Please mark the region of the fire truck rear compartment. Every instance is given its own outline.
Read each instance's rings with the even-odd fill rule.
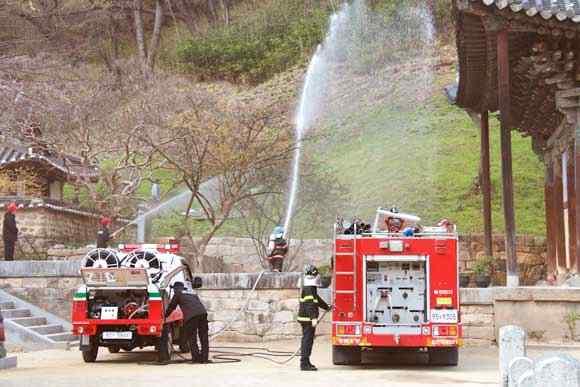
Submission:
[[[127,289],[123,290],[115,289],[97,289],[89,291],[88,308],[89,319],[140,319],[147,318],[148,314],[148,294],[147,289]],[[103,313],[108,313],[110,316],[104,316]]]
[[[373,334],[420,334],[420,324],[427,322],[427,301],[426,261],[421,257],[417,257],[417,261],[397,261],[395,256],[387,260],[375,261],[369,259],[366,263],[366,322],[374,323]]]

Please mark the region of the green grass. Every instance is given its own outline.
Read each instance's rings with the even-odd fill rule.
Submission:
[[[387,107],[375,109],[366,114],[350,117],[345,125],[327,128],[326,133],[332,140],[310,145],[310,151],[316,151],[326,168],[332,170],[338,179],[347,189],[341,199],[340,206],[348,217],[357,215],[370,220],[378,206],[397,206],[400,210],[418,214],[427,225],[445,217],[456,222],[461,233],[482,232],[481,197],[477,184],[479,165],[479,130],[465,112],[449,104],[443,93],[439,92],[424,106],[407,110],[391,110]],[[545,230],[543,194],[543,165],[532,150],[530,139],[522,138],[517,132],[513,132],[512,138],[517,232],[523,234],[543,234]],[[501,197],[501,159],[498,120],[491,117],[491,161],[493,197],[493,223],[495,231],[500,232],[504,229]]]
[[[259,8],[239,19],[229,26],[215,26],[199,36],[179,41],[176,50],[176,56],[182,70],[196,74],[200,79],[224,79],[240,83],[260,83],[308,59],[311,51],[324,37],[330,8],[325,2],[311,4],[307,8],[301,0],[271,0]]]

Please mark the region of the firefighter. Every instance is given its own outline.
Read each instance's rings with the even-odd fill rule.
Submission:
[[[102,249],[108,248],[109,243],[111,239],[109,228],[112,222],[111,218],[104,216],[102,216],[99,221],[100,227],[97,233],[97,248],[104,248]]]
[[[305,266],[302,282],[300,299],[298,316],[298,320],[302,327],[303,334],[301,344],[301,356],[300,369],[303,371],[316,371],[317,369],[310,361],[315,334],[316,327],[318,322],[319,312],[319,307],[327,311],[332,308],[322,299],[317,295],[317,288],[320,283],[320,278],[318,270],[314,265],[309,264]]]
[[[398,217],[392,216],[391,216],[386,219],[386,224],[387,232],[392,233],[400,233],[403,229],[405,225],[405,224],[404,220]],[[395,214],[400,212],[399,211],[396,207],[390,208],[390,212]]]
[[[288,243],[284,236],[284,228],[280,226],[276,226],[270,236],[269,243],[268,247],[270,251],[267,258],[270,264],[271,270],[275,272],[281,272],[283,268],[283,263],[286,256],[288,252]]]
[[[12,202],[7,207],[6,211],[4,215],[3,226],[3,232],[4,254],[5,260],[10,261],[14,260],[15,245],[18,239],[18,235],[19,231],[17,227],[15,216],[17,209],[16,203]]]
[[[288,245],[287,241],[283,238],[277,238],[274,242],[274,247],[270,253],[268,257],[269,263],[270,261],[271,270],[275,272],[281,272],[283,269],[283,265],[284,259],[288,252]]]
[[[210,363],[209,358],[209,347],[208,326],[207,311],[197,295],[187,290],[182,282],[175,282],[173,286],[174,295],[166,310],[165,319],[179,306],[183,314],[184,328],[184,336],[190,338],[190,346],[192,358],[192,363]],[[197,344],[198,336],[201,346],[201,353]]]

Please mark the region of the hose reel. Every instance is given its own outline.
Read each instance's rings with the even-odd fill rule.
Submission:
[[[82,267],[87,268],[97,268],[101,269],[112,268],[118,268],[120,265],[120,260],[117,254],[114,250],[97,248],[89,252],[85,257],[82,264]]]
[[[154,282],[158,281],[161,276],[162,272],[162,265],[155,251],[145,250],[137,250],[128,254],[123,260],[123,266],[133,268],[147,269],[146,270],[148,274]]]

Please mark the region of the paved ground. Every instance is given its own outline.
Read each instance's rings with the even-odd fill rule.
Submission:
[[[191,386],[216,387],[220,386],[251,387],[263,386],[272,387],[318,387],[367,385],[372,386],[449,386],[453,385],[470,386],[489,386],[497,384],[497,350],[493,348],[465,348],[461,350],[459,367],[437,368],[422,366],[392,366],[376,364],[357,367],[336,367],[331,364],[329,341],[318,339],[313,361],[321,370],[316,373],[299,372],[296,358],[288,365],[280,366],[262,359],[246,358],[241,363],[197,365],[187,364],[175,364],[164,366],[138,364],[154,360],[154,354],[146,352],[110,354],[103,348],[99,354],[99,362],[95,364],[84,364],[78,350],[65,351],[55,350],[18,354],[19,368],[0,372],[0,387],[69,387],[113,387],[147,386],[166,387]],[[285,342],[273,344],[272,349],[285,350],[295,350],[296,342]],[[580,350],[570,351],[578,358]],[[536,350],[531,350],[532,357],[540,353]]]

